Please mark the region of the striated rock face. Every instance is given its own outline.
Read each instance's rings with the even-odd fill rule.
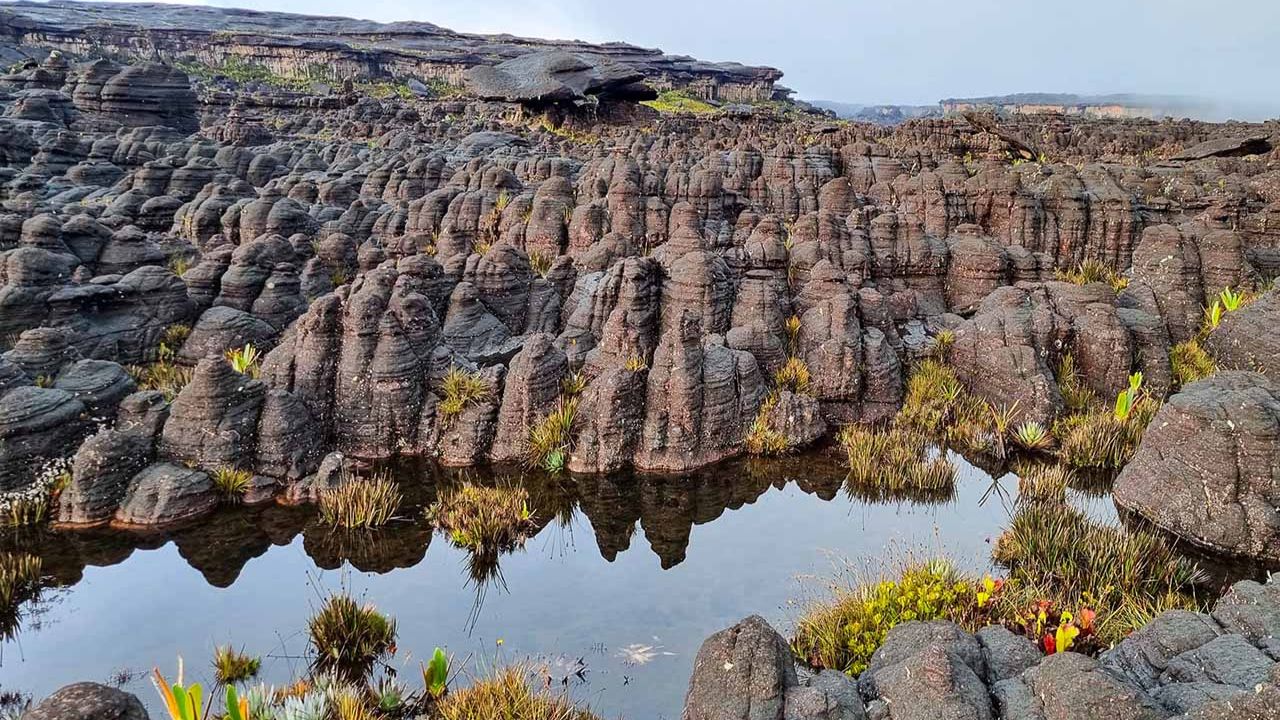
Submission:
[[[1219,367],[1241,370],[1249,370],[1273,376],[1280,370],[1280,340],[1277,336],[1276,328],[1280,327],[1280,291],[1273,290],[1255,301],[1234,312],[1226,313],[1219,327],[1209,334],[1206,344]]]
[[[89,430],[85,406],[70,393],[63,390],[28,385],[15,388],[0,397],[0,492],[28,486],[46,462],[52,459],[63,457],[68,447],[74,447]]]
[[[178,524],[205,515],[217,506],[219,498],[210,476],[204,471],[170,463],[162,463],[149,466],[131,479],[129,489],[112,521],[126,527],[160,527]]]
[[[1146,518],[1158,526],[1196,544],[1222,552],[1273,562],[1280,561],[1280,412],[1280,384],[1268,376],[1250,372],[1226,371],[1189,385],[1170,398],[1153,419],[1133,458],[1114,483],[1114,496],[1117,504]]]

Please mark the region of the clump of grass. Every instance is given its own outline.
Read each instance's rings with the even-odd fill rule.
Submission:
[[[20,609],[23,603],[36,599],[40,594],[42,587],[43,568],[42,561],[39,557],[26,553],[0,552],[0,638],[10,639],[16,633],[21,617]]]
[[[791,450],[791,446],[786,436],[775,428],[773,415],[780,397],[774,392],[768,395],[762,403],[756,416],[752,423],[744,440],[745,449],[749,454],[757,456],[775,456],[785,454]]]
[[[788,358],[782,367],[775,371],[774,378],[776,386],[780,389],[785,389],[800,394],[807,394],[810,390],[811,376],[807,364],[799,358],[793,356]]]
[[[367,481],[347,474],[336,487],[321,490],[318,499],[319,514],[322,521],[334,527],[346,529],[368,529],[386,525],[394,516],[401,502],[401,494],[395,482],[385,473],[379,473]]]
[[[956,337],[955,333],[952,329],[946,328],[936,333],[930,352],[933,357],[941,361],[945,360],[954,344]]]
[[[674,114],[684,113],[697,115],[714,113],[719,109],[710,103],[692,96],[687,90],[670,90],[660,93],[658,99],[643,101],[641,104],[649,107],[661,113]]]
[[[449,369],[443,380],[441,388],[443,395],[438,407],[438,412],[443,420],[448,421],[460,414],[468,406],[489,399],[493,391],[489,382],[478,372],[467,371],[454,366]]]
[[[1104,282],[1111,286],[1116,293],[1125,289],[1129,283],[1129,279],[1121,275],[1108,265],[1096,259],[1086,259],[1072,269],[1055,271],[1055,276],[1057,280],[1083,285],[1095,282]]]
[[[501,718],[528,720],[598,720],[597,716],[584,709],[577,708],[567,698],[553,693],[548,689],[535,690],[531,684],[532,668],[516,665],[494,671],[489,677],[480,678],[470,686],[446,695],[436,708],[436,712],[441,720],[485,720]]]
[[[850,472],[845,482],[854,491],[872,490],[885,494],[920,492],[930,495],[939,494],[949,495],[954,491],[955,467],[942,452],[932,458],[928,458],[928,440],[924,435],[897,425],[879,430],[849,424],[838,433],[837,440],[845,450]]]
[[[909,379],[903,405],[895,419],[895,424],[914,432],[964,450],[982,452],[991,449],[994,443],[993,415],[987,403],[967,392],[951,368],[936,359],[926,359],[917,365]]]
[[[167,326],[163,332],[161,338],[161,344],[173,348],[181,347],[191,334],[192,330],[190,325],[183,323],[175,323]]]
[[[256,379],[260,373],[261,352],[251,344],[247,343],[241,348],[234,348],[226,351],[225,356],[232,369],[239,373]]]
[[[529,253],[529,260],[531,268],[535,274],[542,278],[545,278],[553,265],[556,258],[553,254],[534,251]]]
[[[1157,401],[1145,393],[1135,401],[1124,418],[1117,417],[1116,412],[1111,410],[1093,410],[1068,416],[1056,422],[1053,434],[1059,439],[1058,458],[1071,467],[1094,468],[1121,468],[1131,459],[1146,427],[1161,405]]]
[[[1218,369],[1214,360],[1203,347],[1198,339],[1192,339],[1176,344],[1170,351],[1170,360],[1175,383],[1178,388],[1208,377],[1216,373]]]
[[[801,319],[796,315],[793,314],[785,320],[784,328],[788,338],[788,346],[790,355],[795,356],[799,351],[799,334],[802,327]]]
[[[1195,565],[1175,552],[1162,538],[1144,530],[1131,531],[1094,521],[1082,512],[1065,504],[1029,503],[1020,506],[1007,529],[993,546],[993,560],[1009,569],[1009,579],[1023,588],[1023,593],[1047,599],[1066,607],[1086,605],[1099,611],[1099,637],[1105,642],[1117,641],[1133,628],[1123,621],[1125,611],[1149,606],[1196,608],[1198,603],[1193,590],[1201,575]]]
[[[228,646],[217,646],[214,652],[213,664],[216,682],[221,685],[230,685],[246,681],[256,676],[259,672],[261,663],[260,659]]]
[[[561,387],[564,394],[571,397],[580,395],[586,389],[587,383],[587,378],[584,372],[580,371],[575,371],[566,376],[561,382]]]
[[[212,478],[215,487],[224,498],[234,502],[241,500],[248,490],[252,482],[253,475],[252,471],[226,466],[222,466],[213,471]]]
[[[908,561],[892,576],[864,580],[837,590],[833,598],[812,604],[798,621],[791,646],[796,655],[813,667],[834,669],[855,675],[863,671],[891,628],[903,622],[948,619],[973,630],[984,621],[991,606],[990,595],[983,582],[966,577],[945,560],[933,560],[925,562]]]
[[[628,372],[637,373],[648,369],[648,364],[644,357],[637,353],[633,353],[628,356],[625,364],[625,368]]]
[[[522,545],[532,534],[536,528],[528,507],[528,491],[521,487],[490,487],[465,484],[460,487],[443,492],[427,511],[428,519],[447,533],[454,544],[481,553],[508,551]]]
[[[1097,402],[1097,397],[1086,385],[1080,375],[1071,354],[1067,352],[1060,361],[1056,375],[1057,382],[1066,407],[1071,412],[1081,412],[1087,410]]]
[[[552,472],[562,471],[567,462],[573,439],[572,434],[579,400],[574,394],[560,397],[551,412],[544,418],[530,429],[526,442],[525,463],[530,467],[543,469]]]
[[[371,604],[362,605],[349,595],[337,592],[324,599],[321,609],[308,620],[308,632],[311,646],[314,652],[313,669],[322,673],[332,673],[341,678],[357,681],[366,677],[377,662],[395,653],[396,625],[395,620],[381,613]]]
[[[49,374],[40,374],[35,378],[34,383],[36,387],[43,388],[52,388],[54,384],[55,380],[54,376]]]
[[[1036,463],[1015,468],[1018,476],[1019,500],[1037,502],[1064,503],[1066,499],[1066,490],[1072,478],[1072,472],[1061,464]]]
[[[331,284],[335,289],[344,285],[349,281],[348,272],[343,268],[335,268],[330,273]]]
[[[169,269],[172,273],[180,278],[191,268],[191,262],[190,258],[184,255],[174,255],[169,258],[167,265]]]
[[[126,370],[133,378],[139,389],[160,391],[166,400],[171,402],[191,380],[193,372],[192,368],[176,364],[165,360],[155,362],[143,365],[132,365],[126,366]]]

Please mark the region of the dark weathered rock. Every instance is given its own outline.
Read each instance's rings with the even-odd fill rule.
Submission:
[[[114,524],[126,527],[160,527],[178,524],[198,518],[212,511],[218,505],[219,497],[209,474],[201,470],[165,462],[151,465],[133,477],[127,492],[113,519]]]
[[[143,705],[134,694],[92,682],[83,682],[64,686],[22,715],[23,720],[148,720],[148,715]]]
[[[788,644],[762,617],[752,616],[733,626],[714,634],[704,642],[697,655],[685,703],[684,720],[783,720],[785,709],[787,688],[797,684],[796,674]]]
[[[23,386],[12,390],[0,398],[0,492],[28,486],[47,461],[67,456],[90,428],[84,405],[69,393],[58,389]]]
[[[1271,561],[1280,560],[1280,513],[1275,502],[1280,484],[1280,384],[1259,373],[1226,371],[1187,386],[1169,399],[1152,421],[1135,454],[1114,483],[1116,503],[1150,520],[1154,524],[1191,542],[1223,552]]]

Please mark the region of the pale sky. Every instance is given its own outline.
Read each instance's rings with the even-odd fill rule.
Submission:
[[[334,14],[382,21],[421,20],[458,30],[600,41],[619,40],[710,60],[728,60],[775,66],[786,72],[782,82],[803,98],[862,103],[931,104],[944,97],[1004,94],[1013,92],[1140,93],[1192,95],[1239,104],[1280,104],[1280,0],[872,0],[206,0],[206,4],[228,5],[313,14]]]

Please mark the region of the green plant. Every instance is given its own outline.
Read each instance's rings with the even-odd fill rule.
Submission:
[[[47,374],[40,374],[35,378],[34,383],[37,388],[49,388],[53,387],[55,380],[54,376]]]
[[[807,364],[802,360],[794,356],[788,358],[781,368],[775,371],[774,378],[776,386],[780,389],[784,389],[801,394],[807,394],[810,389],[811,376]]]
[[[561,387],[564,394],[570,396],[575,396],[579,395],[585,390],[587,383],[587,376],[581,371],[575,371],[566,376],[561,382]]]
[[[26,553],[0,552],[0,639],[7,640],[12,639],[18,631],[22,617],[21,609],[24,603],[37,599],[42,592],[43,564],[39,557]]]
[[[248,699],[239,696],[234,686],[228,685],[225,700],[226,713],[223,720],[252,720],[252,716],[249,708]]]
[[[838,433],[837,440],[845,450],[850,472],[846,479],[846,486],[851,492],[872,490],[882,494],[922,493],[928,496],[950,496],[954,490],[955,467],[943,452],[928,458],[928,440],[924,435],[897,425],[881,430],[871,429],[856,425],[847,425]]]
[[[354,682],[365,678],[377,662],[395,653],[396,627],[395,620],[381,613],[371,604],[362,605],[348,594],[336,593],[325,598],[321,607],[308,621],[308,635],[314,654],[312,665],[316,672],[331,673],[340,678]]]
[[[1193,338],[1177,344],[1170,350],[1170,359],[1172,371],[1176,386],[1180,387],[1205,378],[1215,374],[1218,369],[1214,360],[1206,351],[1198,339]]]
[[[637,373],[648,369],[647,363],[643,356],[637,353],[633,353],[628,356],[625,365],[625,369],[629,372]]]
[[[985,621],[992,606],[991,597],[999,585],[994,581],[987,583],[964,576],[945,560],[931,560],[926,562],[908,561],[890,577],[865,578],[865,574],[857,576],[848,587],[838,588],[833,598],[811,604],[798,621],[791,646],[796,655],[813,667],[839,670],[854,675],[861,673],[892,627],[904,622],[947,619],[971,629]]]
[[[1131,413],[1138,403],[1142,386],[1143,376],[1142,372],[1135,372],[1129,376],[1129,387],[1117,395],[1114,411],[1115,420],[1123,423],[1129,419]]]
[[[554,460],[561,465],[572,443],[572,434],[579,400],[576,396],[570,395],[559,398],[553,410],[539,422],[530,428],[526,442],[526,464],[531,467],[541,467],[549,471],[556,471]]]
[[[229,646],[217,646],[214,651],[213,664],[216,682],[220,685],[231,685],[249,680],[257,675],[260,669],[261,663],[259,658],[248,655]]]
[[[153,669],[152,681],[160,694],[166,710],[171,720],[202,720],[207,717],[207,709],[203,706],[202,688],[198,683],[188,686],[184,685],[182,661],[180,657],[177,681],[170,685],[157,667]]]
[[[1245,294],[1234,292],[1230,287],[1226,287],[1219,293],[1219,299],[1222,305],[1227,311],[1232,312],[1236,311],[1243,305],[1245,298]]]
[[[1103,624],[1098,631],[1103,642],[1114,642],[1130,629],[1111,616],[1127,606],[1156,603],[1193,608],[1198,606],[1193,589],[1201,576],[1195,565],[1177,553],[1161,537],[1142,530],[1128,530],[1096,522],[1077,509],[1064,504],[1030,503],[1019,506],[1008,528],[993,546],[993,560],[1009,569],[1009,579],[1023,588],[1025,594],[1050,600],[1063,607],[1089,606],[1097,609]]]
[[[552,254],[540,252],[535,250],[529,253],[529,260],[531,268],[535,274],[545,279],[555,260],[556,256]]]
[[[1095,282],[1103,282],[1109,284],[1115,292],[1119,292],[1127,287],[1129,280],[1119,274],[1111,267],[1096,259],[1086,259],[1070,270],[1055,270],[1056,279],[1066,282],[1083,285]]]
[[[467,406],[485,401],[491,397],[492,389],[488,381],[479,372],[467,371],[452,365],[441,383],[443,398],[439,401],[438,411],[443,420],[448,421],[460,414]]]
[[[645,101],[640,103],[662,113],[668,113],[675,114],[684,113],[696,115],[714,113],[719,109],[710,103],[694,97],[687,90],[669,90],[659,94],[658,99]]]
[[[1027,501],[1061,503],[1066,501],[1066,490],[1072,478],[1072,474],[1069,469],[1059,464],[1036,463],[1019,467],[1016,470],[1018,477],[1019,499]]]
[[[1221,300],[1215,300],[1211,305],[1205,308],[1204,315],[1204,321],[1202,330],[1202,334],[1206,334],[1215,329],[1220,325],[1223,313],[1223,306]]]
[[[1076,368],[1073,356],[1068,352],[1061,359],[1056,377],[1064,403],[1069,411],[1076,412],[1085,411],[1095,403],[1096,397],[1091,389],[1089,389],[1080,376]]]
[[[1036,421],[1024,421],[1014,431],[1013,438],[1020,447],[1029,452],[1042,452],[1052,447],[1052,438],[1044,426]]]
[[[443,649],[436,647],[433,655],[429,663],[422,667],[422,671],[425,690],[431,698],[438,701],[447,691],[449,675],[449,659]]]
[[[796,356],[799,351],[799,334],[802,327],[802,323],[799,317],[793,314],[784,322],[784,328],[788,338],[788,345],[790,356]]]
[[[369,529],[386,525],[394,516],[401,502],[401,494],[397,485],[387,473],[379,473],[370,479],[362,480],[346,473],[336,487],[321,489],[318,498],[319,515],[322,521],[334,527],[348,529]]]
[[[1017,416],[1017,408],[1020,402],[1016,401],[1011,405],[998,408],[986,401],[985,405],[989,413],[994,431],[993,435],[996,443],[996,453],[999,458],[1005,458],[1007,454],[1005,443],[1005,439],[1010,433],[1013,423]]]
[[[533,671],[525,666],[517,665],[494,671],[490,676],[479,679],[470,686],[450,693],[438,704],[436,711],[440,720],[493,720],[500,719],[523,720],[598,720],[595,715],[586,710],[575,707],[568,699],[552,693],[549,689],[534,690],[528,680]]]
[[[132,365],[126,366],[126,370],[133,377],[140,390],[153,390],[161,392],[166,400],[171,402],[191,380],[193,372],[192,368],[163,360],[144,365]]]
[[[213,470],[212,477],[215,488],[227,499],[233,501],[239,501],[249,489],[252,483],[253,473],[248,470],[240,469],[229,466],[223,466]]]
[[[1120,468],[1131,458],[1146,427],[1159,408],[1160,404],[1144,392],[1137,400],[1129,404],[1123,420],[1119,419],[1115,410],[1088,411],[1064,417],[1055,424],[1053,433],[1059,440],[1058,456],[1060,460],[1073,467]],[[1123,405],[1129,401],[1120,401]]]
[[[749,454],[759,456],[773,456],[785,454],[791,449],[790,443],[785,435],[777,430],[774,426],[773,415],[780,397],[776,392],[771,392],[762,403],[755,418],[752,423],[744,440],[745,449]]]
[[[251,344],[247,343],[241,348],[234,348],[226,351],[225,356],[232,368],[238,373],[247,375],[253,378],[257,378],[260,372],[259,363],[262,354]]]
[[[956,337],[955,332],[947,327],[935,334],[931,353],[934,357],[940,360],[944,360],[954,344]]]
[[[457,488],[443,491],[427,511],[428,519],[447,533],[453,544],[479,552],[495,552],[511,550],[523,544],[532,535],[536,528],[528,507],[529,492],[521,487],[493,487],[465,484]]]

